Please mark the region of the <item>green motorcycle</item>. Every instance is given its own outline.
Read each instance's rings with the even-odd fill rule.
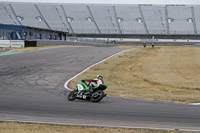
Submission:
[[[104,91],[107,87],[107,85],[106,84],[102,84],[98,86],[92,87],[91,86],[89,87],[86,83],[85,81],[87,81],[92,82],[93,80],[81,80],[81,81],[77,83],[76,88],[76,89],[70,92],[68,96],[68,100],[71,101],[75,100],[76,99],[85,100],[89,100],[93,102],[98,102],[102,100],[106,95],[105,93],[104,95]],[[78,86],[80,86],[80,85],[84,88],[80,91],[78,91]]]

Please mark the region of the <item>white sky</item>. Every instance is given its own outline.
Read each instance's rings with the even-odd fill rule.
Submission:
[[[48,3],[83,3],[100,4],[200,4],[200,0],[0,0],[0,2],[35,2],[39,3],[37,2]]]

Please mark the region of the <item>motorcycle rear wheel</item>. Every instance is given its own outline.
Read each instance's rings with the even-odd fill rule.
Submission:
[[[77,96],[78,90],[73,90],[73,91],[69,93],[68,98],[69,101],[71,101],[75,100]]]
[[[98,102],[102,100],[104,96],[104,91],[102,90],[98,90],[93,93],[91,99],[90,97],[90,101],[94,102]]]

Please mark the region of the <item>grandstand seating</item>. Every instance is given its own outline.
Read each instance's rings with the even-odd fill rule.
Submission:
[[[145,28],[143,23],[141,21],[141,23],[136,20],[140,18],[141,18],[140,13],[138,6],[134,5],[135,6],[121,6],[120,5],[116,6],[116,8],[117,14],[119,18],[122,18],[122,22],[120,22],[120,26],[122,31],[122,33],[127,34],[146,34]]]
[[[128,34],[126,35],[132,34],[143,35],[147,34],[152,35],[194,35],[200,34],[200,23],[198,23],[200,20],[200,5],[123,5],[89,4],[58,4],[36,3],[38,4],[30,3],[10,3],[0,2],[0,24],[8,24],[21,25],[31,27],[67,32],[74,34]]]
[[[171,18],[175,20],[173,22],[169,24],[170,34],[194,34],[193,19],[191,10],[191,6],[187,6],[183,5],[185,6],[167,6],[168,12],[168,18]],[[191,19],[191,22],[189,22],[189,19]]]
[[[17,17],[18,16],[23,18],[23,20],[21,22],[22,26],[23,25],[34,27],[42,28],[46,29],[48,28],[46,24],[45,25],[44,21],[42,21],[36,20],[38,19],[36,18],[41,16],[33,4],[12,4],[12,7]]]
[[[77,5],[71,4],[73,5],[63,5],[65,13],[66,13],[66,17],[72,20],[67,20],[72,22],[70,22],[70,23],[72,27],[73,28],[75,33],[81,33],[79,34],[85,33],[89,33],[93,34],[98,33],[98,32],[97,28],[96,28],[93,20],[91,19],[93,19],[86,5],[79,5],[75,4]]]
[[[198,34],[200,34],[200,22],[199,24],[200,20],[200,13],[199,15],[200,11],[200,6],[193,6],[194,8],[194,13],[196,24],[197,35]]]
[[[165,26],[166,20],[167,19],[163,16],[165,9],[164,11],[164,7],[157,6],[153,6],[151,5],[149,6],[141,6],[142,11],[145,21],[147,28],[149,32],[149,34],[163,34],[167,33],[166,30]]]
[[[113,7],[112,6],[104,5],[90,5],[91,13],[92,11],[95,20],[102,34],[118,34],[120,33],[116,23],[116,19],[114,13]]]
[[[17,24],[15,23],[14,22],[11,15],[8,13],[8,8],[7,10],[4,4],[0,4],[0,23],[5,24]]]
[[[39,4],[35,7],[39,9],[37,10],[42,13],[41,14],[44,18],[46,22],[46,23],[50,29],[60,31],[68,31],[66,30],[70,27],[68,26],[67,26],[66,22],[62,18],[59,12],[60,11],[59,8],[61,8],[57,5],[50,5],[46,6],[45,4]]]

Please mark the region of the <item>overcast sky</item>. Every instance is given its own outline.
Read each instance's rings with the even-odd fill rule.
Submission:
[[[36,2],[53,3],[95,3],[93,4],[97,3],[110,4],[200,4],[200,0],[0,0],[2,2]]]

